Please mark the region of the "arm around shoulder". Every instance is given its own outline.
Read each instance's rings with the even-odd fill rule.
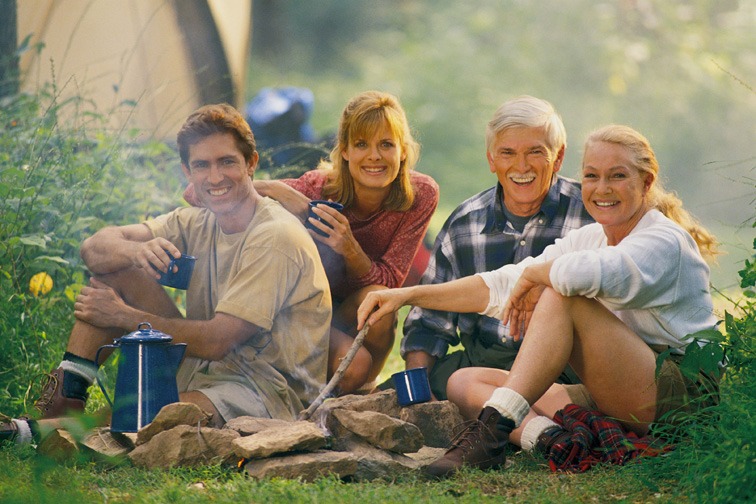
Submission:
[[[302,220],[306,218],[308,214],[310,198],[306,196],[292,187],[278,180],[255,180],[254,185],[255,189],[260,195],[268,197],[277,201],[288,211]]]

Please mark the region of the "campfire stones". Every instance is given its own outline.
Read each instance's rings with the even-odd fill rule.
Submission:
[[[168,468],[176,466],[197,466],[206,464],[225,463],[233,464],[238,459],[235,455],[233,441],[239,437],[239,432],[227,429],[218,429],[185,425],[179,425],[169,430],[158,433],[147,442],[136,447],[133,451],[129,453],[129,457],[136,466],[147,468]]]
[[[298,452],[302,451],[309,452],[323,448],[326,444],[326,437],[322,430],[313,423],[305,421],[286,422],[286,425],[269,428],[248,436],[241,437],[233,441],[236,456],[247,459],[260,459],[283,453]]]
[[[327,400],[319,408],[311,421],[291,421],[246,417],[230,420],[222,430],[202,426],[208,417],[195,406],[178,403],[166,406],[156,417],[155,421],[137,434],[129,434],[127,439],[104,430],[97,434],[105,443],[98,448],[92,439],[79,441],[79,445],[111,454],[122,449],[129,451],[138,440],[141,444],[127,455],[135,465],[142,467],[194,466],[221,462],[235,466],[241,458],[244,462],[244,471],[253,478],[281,477],[309,481],[321,475],[334,474],[345,480],[393,479],[404,474],[413,475],[443,454],[443,448],[429,446],[450,438],[453,430],[462,420],[456,407],[446,401],[426,403],[399,408],[394,390],[364,396],[352,395]],[[48,452],[76,456],[76,443],[60,432],[46,444]],[[280,443],[273,446],[271,439]],[[112,445],[110,435],[117,443]]]

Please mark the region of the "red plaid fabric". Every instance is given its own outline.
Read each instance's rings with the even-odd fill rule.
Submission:
[[[554,421],[571,433],[568,439],[553,445],[548,456],[548,461],[551,471],[584,472],[599,463],[604,462],[619,465],[623,465],[628,461],[640,456],[656,456],[673,449],[673,445],[663,445],[659,440],[649,436],[640,437],[626,430],[616,421],[607,417],[599,411],[593,411],[574,404],[570,404],[554,415]]]

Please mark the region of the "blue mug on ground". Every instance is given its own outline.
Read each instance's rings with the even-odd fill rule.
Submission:
[[[343,210],[343,205],[340,203],[331,201],[323,200],[312,200],[309,204],[308,220],[305,221],[305,227],[312,230],[316,233],[322,236],[328,236],[325,232],[315,227],[310,223],[309,218],[310,217],[327,225],[329,224],[324,221],[312,211],[315,206],[320,204],[328,206],[337,210],[340,212]]]
[[[426,367],[420,367],[398,372],[393,374],[392,378],[397,395],[397,402],[402,407],[430,401],[431,397],[431,392]]]
[[[196,257],[184,254],[178,259],[172,257],[167,272],[161,272],[161,276],[158,282],[163,285],[169,287],[186,290],[190,282],[196,261]],[[175,265],[177,269],[174,273]]]

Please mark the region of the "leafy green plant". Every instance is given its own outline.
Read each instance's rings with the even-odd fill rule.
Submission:
[[[0,334],[0,397],[6,414],[27,411],[37,376],[56,366],[62,354],[73,320],[73,302],[78,291],[88,280],[78,253],[80,242],[103,225],[134,222],[175,206],[178,171],[177,155],[166,145],[159,142],[136,142],[136,131],[107,132],[107,116],[92,109],[87,101],[73,99],[58,103],[54,87],[49,86],[36,95],[18,95],[5,98],[0,109]],[[30,292],[29,280],[39,272],[47,273],[52,280],[51,291]]]
[[[752,477],[756,472],[756,353],[756,260],[746,260],[744,268],[740,270],[742,297],[738,300],[732,300],[733,310],[724,314],[724,332],[712,331],[697,335],[690,344],[691,356],[681,363],[682,373],[695,377],[699,369],[719,373],[719,364],[725,357],[727,365],[720,382],[720,401],[716,406],[703,408],[698,412],[685,417],[674,432],[661,430],[663,434],[676,438],[677,449],[666,457],[648,462],[646,467],[650,472],[663,471],[669,476],[679,480],[680,488],[685,488],[688,497],[700,502],[743,502],[751,499],[756,491],[756,480]],[[699,339],[708,341],[704,346],[699,346]],[[756,239],[752,246],[756,253]]]

